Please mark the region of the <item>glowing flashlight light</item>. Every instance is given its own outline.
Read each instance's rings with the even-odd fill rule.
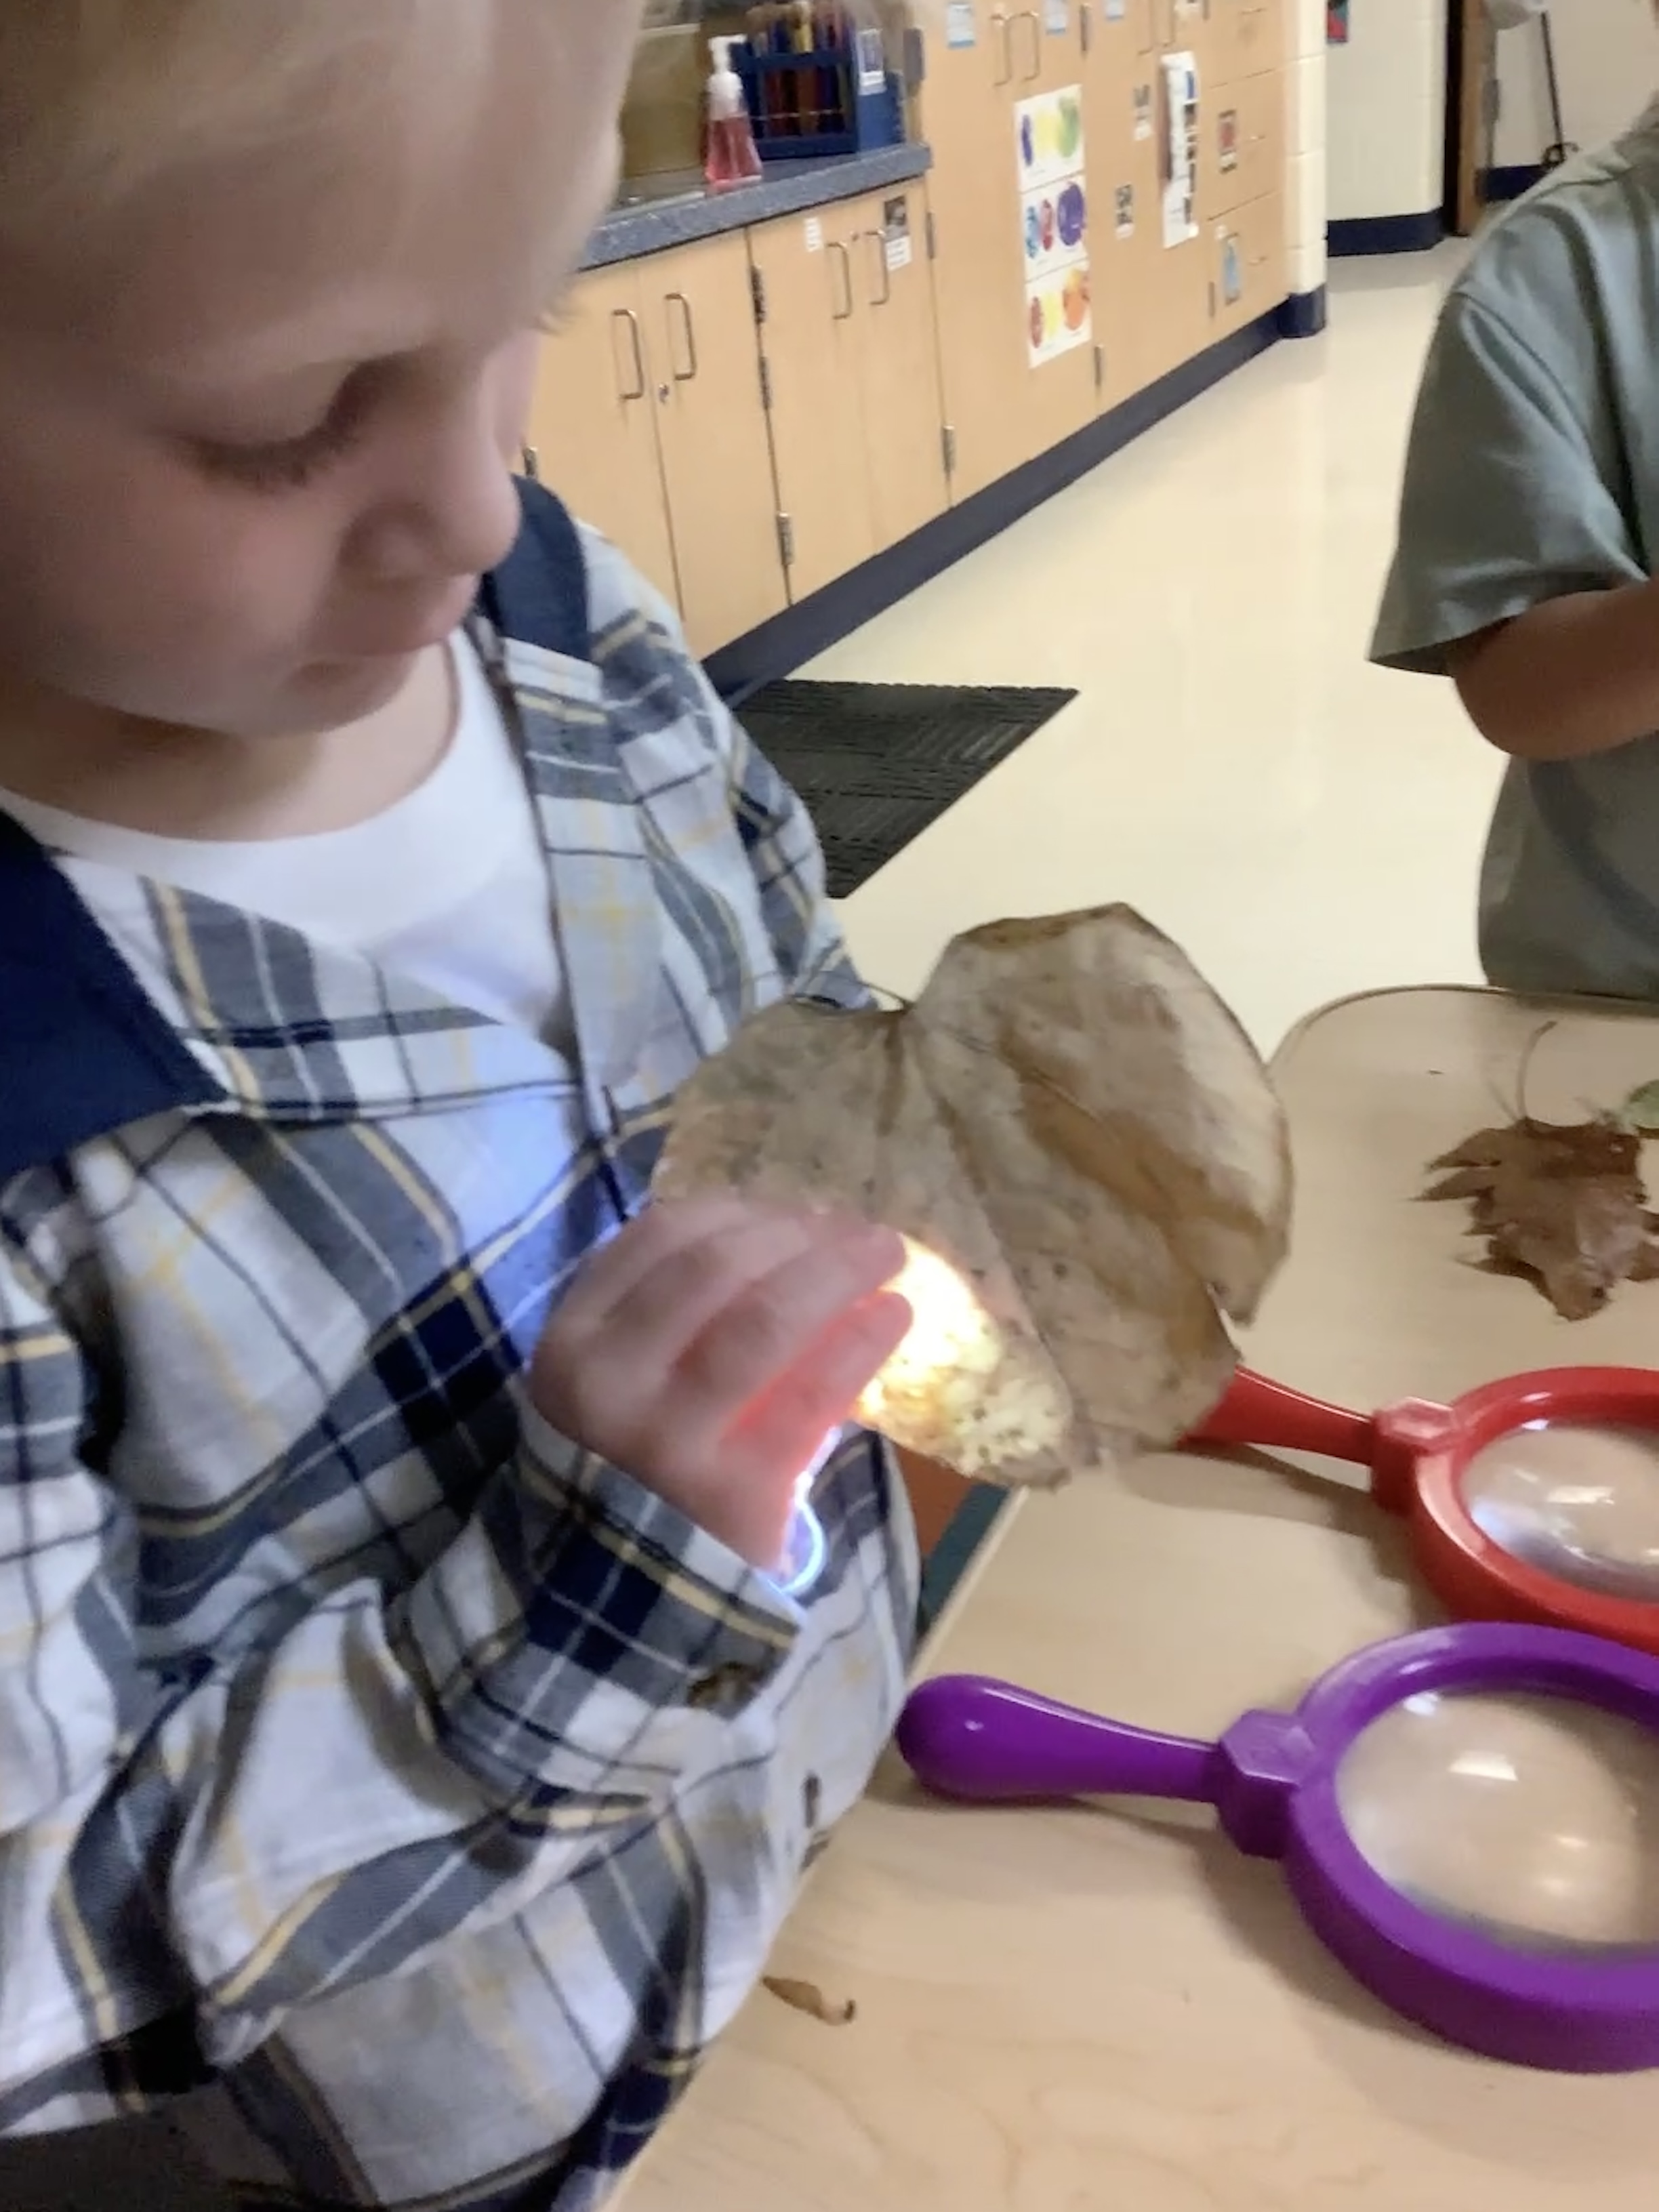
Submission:
[[[1002,1354],[1001,1335],[965,1279],[942,1257],[907,1238],[905,1266],[890,1287],[909,1304],[914,1321],[902,1343],[866,1391],[858,1407],[860,1418],[875,1428],[910,1406],[923,1405],[936,1416],[951,1413],[950,1398],[971,1399],[976,1378],[991,1375]]]

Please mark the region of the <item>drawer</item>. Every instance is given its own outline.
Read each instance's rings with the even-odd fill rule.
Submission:
[[[1273,70],[1206,91],[1201,100],[1200,205],[1201,219],[1212,220],[1226,216],[1285,186],[1286,151],[1285,82],[1283,72]]]
[[[1167,51],[1191,51],[1196,55],[1203,86],[1223,84],[1288,64],[1289,56],[1286,0],[1155,0],[1158,43]]]
[[[1241,78],[1268,70],[1284,70],[1289,63],[1286,21],[1283,0],[1220,0],[1234,10],[1231,40],[1232,71]]]
[[[1210,299],[1212,338],[1219,338],[1243,327],[1282,303],[1288,293],[1288,258],[1285,234],[1285,204],[1282,192],[1275,191],[1206,227],[1210,261]]]

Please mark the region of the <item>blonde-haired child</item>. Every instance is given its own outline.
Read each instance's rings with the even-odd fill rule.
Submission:
[[[915,1594],[909,1522],[885,1455],[867,1437],[820,1449],[906,1328],[895,1239],[857,1223],[728,1205],[650,1208],[651,1167],[676,1086],[756,1006],[785,991],[854,997],[803,814],[714,699],[661,607],[548,496],[513,479],[543,316],[606,198],[638,5],[573,0],[0,0],[0,2130],[15,2136],[173,2108],[245,2202],[534,2212],[592,2204],[641,2148],[750,1990],[811,1852],[860,1791],[902,1695]]]

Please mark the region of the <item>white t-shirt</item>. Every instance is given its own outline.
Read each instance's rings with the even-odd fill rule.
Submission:
[[[440,763],[417,789],[377,817],[346,830],[253,842],[178,840],[100,823],[0,791],[0,805],[48,848],[167,883],[283,923],[316,940],[362,953],[385,968],[417,980],[448,1001],[552,1039],[561,1026],[562,993],[548,868],[533,803],[505,715],[471,641],[461,631],[450,643],[459,706],[453,737]]]
[[[455,732],[445,756],[421,787],[379,816],[345,830],[254,842],[179,840],[109,826],[0,791],[0,805],[47,848],[138,874],[258,914],[417,980],[447,1000],[556,1042],[562,1032],[563,995],[549,874],[536,813],[512,734],[476,649],[463,631],[451,641],[459,705]],[[785,1559],[775,1578],[787,1596],[803,1596],[823,1572],[826,1539],[805,1495],[820,1460],[801,1482]]]

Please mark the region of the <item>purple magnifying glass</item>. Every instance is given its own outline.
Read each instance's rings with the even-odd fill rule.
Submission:
[[[897,1747],[919,1782],[935,1794],[969,1801],[1149,1796],[1212,1805],[1227,1835],[1243,1853],[1281,1863],[1304,1917],[1327,1948],[1385,2004],[1451,2042],[1490,2057],[1554,2072],[1620,2073],[1659,2065],[1659,1660],[1571,1631],[1474,1623],[1401,1638],[1360,1652],[1321,1679],[1294,1713],[1249,1712],[1214,1743],[1147,1733],[979,1676],[942,1676],[916,1689],[900,1722]]]

